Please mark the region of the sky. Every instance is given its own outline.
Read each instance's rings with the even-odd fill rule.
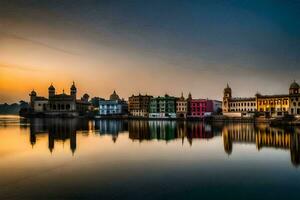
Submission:
[[[286,1],[244,0],[230,0],[226,1],[212,0],[117,0],[113,1],[89,0],[8,0],[0,0],[0,103],[10,103],[29,99],[28,95],[33,88],[40,95],[47,95],[47,89],[52,82],[59,94],[64,90],[68,92],[73,80],[75,82],[80,96],[85,93],[106,98],[115,90],[122,97],[126,99],[133,94],[169,95],[180,96],[181,92],[186,96],[190,91],[194,98],[204,98],[221,99],[224,88],[228,82],[233,91],[233,96],[253,96],[257,92],[264,94],[285,94],[293,80],[300,81],[300,2],[295,0]]]

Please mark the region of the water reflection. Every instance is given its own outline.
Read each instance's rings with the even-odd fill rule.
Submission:
[[[134,121],[118,120],[100,120],[92,121],[81,119],[32,119],[28,122],[30,127],[30,142],[33,147],[37,142],[37,135],[48,134],[48,148],[51,153],[54,150],[56,142],[69,142],[70,149],[73,154],[76,152],[77,142],[77,134],[87,135],[91,133],[102,136],[111,136],[113,142],[116,144],[119,134],[128,133],[129,140],[141,142],[146,141],[163,141],[167,142],[180,139],[183,146],[186,140],[188,145],[192,146],[194,140],[203,140],[207,142],[217,136],[222,136],[225,153],[229,155],[233,154],[233,148],[234,144],[255,144],[258,151],[264,148],[268,148],[284,150],[289,150],[292,164],[299,167],[300,161],[300,132],[299,128],[274,128],[267,125],[257,125],[244,123],[220,124],[209,124],[197,122],[155,121],[150,121],[138,120]],[[19,125],[24,126],[24,119],[19,119],[23,121]]]
[[[267,125],[261,125],[255,126],[252,124],[230,124],[223,127],[223,131],[222,131],[224,147],[225,152],[229,155],[233,152],[233,143],[243,143],[256,144],[256,148],[257,148],[259,152],[262,148],[271,148],[276,149],[289,150],[291,157],[291,161],[294,166],[299,166],[300,162],[300,149],[299,145],[300,143],[300,139],[299,128],[294,127],[286,128],[287,129],[270,127]]]
[[[65,143],[65,142],[69,141],[70,149],[73,154],[75,153],[77,144],[76,137],[77,131],[83,131],[88,130],[92,127],[89,126],[89,121],[87,120],[69,119],[53,119],[55,118],[48,119],[43,119],[37,118],[33,119],[30,119],[29,123],[30,125],[30,142],[33,147],[37,143],[37,135],[48,134],[48,148],[51,153],[55,147],[55,142],[61,142]]]

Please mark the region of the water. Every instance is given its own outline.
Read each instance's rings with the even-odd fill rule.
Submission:
[[[12,116],[0,116],[0,199],[93,199],[97,198],[108,199],[234,199],[270,199],[297,198],[300,187],[300,128],[283,129],[270,127],[266,125],[240,124],[206,124],[198,122],[144,121],[100,121],[72,119],[39,119],[27,120]]]

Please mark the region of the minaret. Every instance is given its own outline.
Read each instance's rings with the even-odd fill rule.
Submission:
[[[55,96],[55,89],[52,83],[51,84],[48,89],[48,94],[50,100],[50,96],[51,97]]]
[[[77,89],[75,85],[75,84],[74,80],[73,83],[70,89],[70,95],[73,96],[74,100],[76,100],[76,97]]]

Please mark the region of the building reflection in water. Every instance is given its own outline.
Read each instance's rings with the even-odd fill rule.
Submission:
[[[291,161],[295,167],[300,165],[300,129],[296,128],[284,129],[271,127],[267,125],[257,125],[246,123],[214,124],[213,125],[199,122],[172,121],[136,120],[96,120],[96,121],[80,119],[40,119],[36,118],[29,121],[30,127],[30,143],[34,146],[37,141],[36,137],[40,134],[48,134],[48,146],[50,153],[54,150],[56,141],[69,141],[71,151],[74,155],[77,146],[76,135],[78,131],[82,134],[89,134],[90,131],[101,136],[110,135],[116,144],[119,134],[128,132],[131,140],[140,142],[150,140],[162,140],[168,142],[175,139],[181,139],[183,145],[186,140],[191,146],[194,140],[207,140],[211,139],[215,136],[222,134],[224,150],[228,155],[232,154],[234,143],[247,144],[255,144],[258,151],[264,148],[270,148],[286,150],[290,150]],[[19,124],[24,124],[28,122],[23,122]]]
[[[64,143],[69,140],[70,145],[70,149],[73,155],[75,153],[77,145],[76,136],[76,131],[82,131],[89,130],[90,126],[90,124],[88,120],[70,119],[58,119],[52,118],[48,119],[34,118],[35,119],[30,119],[30,142],[33,147],[37,142],[36,137],[43,134],[48,134],[48,147],[50,152],[52,152],[55,147],[55,142],[57,141],[61,141]]]
[[[111,135],[114,143],[116,142],[119,134],[124,132],[128,131],[128,121],[124,120],[99,120],[95,121],[95,130],[96,130],[100,131],[98,133],[102,136],[107,135]]]
[[[300,162],[300,136],[298,128],[293,128],[285,129],[270,127],[267,125],[261,125],[255,126],[252,124],[242,124],[234,123],[232,124],[224,125],[222,134],[223,136],[224,150],[229,156],[232,152],[234,142],[235,143],[244,143],[255,144],[258,151],[264,148],[273,148],[275,149],[290,150],[291,160],[294,166],[299,166]]]
[[[146,121],[140,120],[142,121],[130,121],[128,125],[129,138],[133,140],[137,140],[141,142],[144,140],[163,140],[167,142],[171,140],[178,139],[178,138],[182,139],[182,145],[184,142],[185,137],[191,146],[193,139],[211,139],[215,135],[221,134],[221,129],[216,126],[214,130],[211,125],[197,122],[171,121]]]

